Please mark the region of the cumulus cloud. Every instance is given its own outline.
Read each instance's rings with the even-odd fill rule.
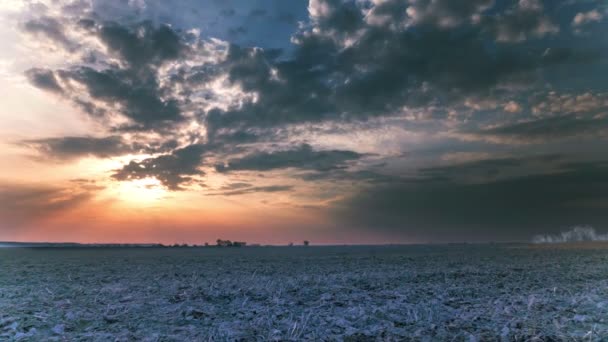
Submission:
[[[409,18],[409,25],[430,25],[447,29],[458,26],[464,22],[469,22],[476,23],[483,12],[491,8],[494,4],[494,0],[463,0],[459,1],[441,0],[437,1],[421,0],[413,0],[407,8],[406,12]]]
[[[544,12],[543,4],[541,0],[519,0],[517,4],[507,11],[492,18],[488,18],[486,23],[484,23],[495,36],[497,41],[509,43],[520,42],[533,38],[541,38],[547,35],[558,33],[560,29]]]
[[[462,1],[393,0],[373,1],[311,0],[304,10],[309,18],[299,24],[290,41],[275,48],[243,45],[208,37],[200,27],[184,27],[186,22],[165,23],[139,16],[151,9],[129,4],[129,13],[115,13],[120,6],[67,7],[52,11],[53,16],[35,17],[22,26],[23,31],[53,41],[67,53],[80,56],[57,68],[39,66],[26,72],[27,79],[34,86],[71,101],[86,114],[104,124],[112,137],[96,140],[37,140],[38,149],[62,156],[91,155],[105,157],[144,147],[150,158],[132,161],[112,175],[117,180],[157,177],[168,189],[178,190],[201,177],[205,157],[224,176],[241,171],[273,171],[291,168],[309,172],[304,177],[329,180],[342,177],[368,184],[384,177],[359,161],[365,156],[354,150],[329,147],[319,151],[306,144],[285,151],[277,146],[294,145],[296,131],[326,125],[325,132],[339,132],[338,124],[350,123],[355,130],[385,118],[402,118],[412,131],[420,131],[422,136],[459,136],[469,140],[514,144],[585,135],[602,136],[605,124],[602,95],[594,92],[576,99],[527,98],[543,87],[560,90],[547,76],[556,70],[573,70],[602,60],[601,48],[594,53],[566,37],[557,43],[549,38],[563,34],[553,6],[538,0],[500,1],[484,0]],[[272,10],[254,7],[243,12],[250,17],[272,17]],[[223,6],[220,15],[226,18],[238,15],[234,9]],[[77,52],[73,52],[74,32],[80,35]],[[162,142],[150,145],[149,136],[161,137]],[[367,170],[348,170],[355,164]],[[129,140],[122,134],[136,134]],[[538,113],[552,113],[550,118]],[[499,115],[511,112],[509,118]]]
[[[190,183],[195,179],[195,176],[201,176],[205,173],[199,169],[203,159],[203,155],[207,149],[201,145],[192,145],[176,150],[169,154],[164,154],[157,157],[149,158],[139,161],[133,160],[115,172],[112,176],[114,179],[123,181],[128,180],[150,178],[155,178],[160,181],[163,186],[170,190],[184,190],[183,185]]]

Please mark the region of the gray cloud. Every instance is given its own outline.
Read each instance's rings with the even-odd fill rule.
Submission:
[[[24,23],[22,28],[25,32],[42,35],[54,42],[58,43],[68,50],[72,50],[78,46],[66,36],[62,23],[58,20],[51,17],[44,16],[39,18],[30,20]]]
[[[364,119],[375,116],[398,115],[404,107],[445,109],[438,119],[445,118],[450,107],[470,97],[482,99],[496,99],[518,88],[522,89],[541,84],[543,70],[559,65],[597,62],[600,57],[587,50],[540,41],[535,47],[495,43],[494,39],[511,43],[521,42],[529,37],[540,38],[557,31],[544,12],[542,6],[534,0],[523,1],[502,12],[488,14],[493,2],[485,0],[455,3],[448,1],[417,1],[409,6],[410,18],[388,15],[392,13],[405,13],[403,3],[391,1],[372,7],[366,17],[357,3],[319,0],[310,3],[311,25],[294,34],[295,50],[290,58],[277,59],[261,51],[230,47],[229,63],[224,65],[232,81],[257,94],[257,102],[224,111],[216,109],[209,112],[205,120],[212,131],[230,127],[263,127],[302,122],[312,122],[325,120]],[[457,27],[459,31],[447,30]]]
[[[26,71],[26,76],[32,85],[38,88],[48,91],[58,93],[62,93],[63,91],[62,87],[58,83],[53,71],[47,69],[37,68],[33,68]]]
[[[141,75],[128,70],[110,70],[98,71],[87,67],[83,67],[73,71],[64,71],[60,73],[64,78],[73,80],[85,86],[89,95],[95,99],[102,101],[111,105],[117,103],[123,105],[123,114],[140,124],[145,128],[157,124],[176,121],[180,120],[180,111],[176,100],[170,98],[166,100],[161,97],[162,91],[153,75]]]
[[[479,16],[494,5],[494,0],[413,0],[402,14],[407,14],[412,23],[416,25],[431,26],[447,29],[455,27],[460,25],[464,22],[469,22],[475,19],[474,16]],[[382,9],[382,14],[394,16],[396,12],[397,4],[403,4],[403,1],[389,1],[386,3],[381,4],[379,9],[375,9],[373,14],[377,16]],[[403,20],[406,18],[397,17],[393,19]]]
[[[243,187],[233,190],[226,190],[218,193],[214,193],[211,195],[234,196],[247,194],[258,193],[266,193],[283,192],[292,190],[293,188],[292,186],[282,185],[273,185],[271,186],[259,186]]]
[[[170,26],[162,25],[155,27],[150,21],[144,21],[130,28],[114,22],[105,23],[100,27],[97,34],[105,46],[129,64],[131,68],[139,68],[151,64],[159,64],[165,61],[175,59],[186,52],[187,48],[182,42],[180,37]]]
[[[127,180],[149,178],[147,177],[156,178],[162,185],[171,190],[183,190],[182,185],[187,184],[193,180],[193,176],[201,176],[205,173],[199,169],[203,160],[203,155],[208,149],[202,145],[191,145],[186,147],[176,150],[171,153],[152,158],[145,159],[141,161],[132,161],[115,172],[112,176],[114,179],[123,181]]]
[[[307,171],[296,176],[306,180],[342,180],[381,187],[402,180],[400,176],[378,173],[375,169],[347,170],[364,155],[353,151],[339,150],[314,151],[310,145],[271,152],[261,152],[255,144],[261,142],[287,144],[293,139],[285,126],[307,124],[361,123],[360,128],[378,118],[409,115],[413,110],[426,113],[403,123],[413,131],[450,130],[474,140],[513,142],[531,142],[590,134],[596,136],[604,132],[605,120],[601,114],[576,112],[577,116],[532,117],[525,100],[532,89],[544,92],[552,87],[546,74],[556,70],[572,70],[577,65],[589,66],[604,61],[603,48],[592,49],[560,34],[556,14],[539,1],[444,0],[384,1],[376,4],[359,1],[317,0],[309,2],[309,22],[301,24],[293,36],[293,45],[272,49],[228,44],[226,52],[193,33],[178,29],[179,25],[159,25],[146,21],[128,24],[104,21],[98,17],[71,19],[83,33],[98,39],[104,48],[89,46],[95,58],[58,70],[32,69],[26,74],[33,85],[68,98],[94,118],[107,119],[117,112],[132,120],[132,125],[109,128],[115,132],[153,131],[175,142],[176,136],[198,144],[175,150],[176,145],[148,147],[146,151],[156,157],[129,163],[112,176],[118,180],[156,177],[169,189],[179,190],[202,173],[199,169],[206,154],[213,154],[217,172],[267,171],[291,168]],[[461,173],[482,181],[503,181],[503,169],[526,168],[517,160],[506,159],[489,164],[459,166]],[[56,141],[46,142],[47,149],[53,153],[105,155],[122,152],[122,145],[99,140],[99,148],[89,145],[73,151]],[[458,181],[450,178],[455,170],[421,166],[419,181],[429,184]],[[522,106],[507,118],[501,115],[498,104],[514,100]],[[218,89],[220,83],[247,93],[232,101],[226,100],[226,89]],[[178,132],[188,121],[206,126],[196,132]],[[498,103],[486,108],[463,107],[463,103]],[[248,30],[254,35],[255,29],[245,26],[233,32]],[[228,9],[220,15],[233,16],[236,11]],[[415,121],[433,121],[417,127]]]
[[[493,17],[487,17],[482,21],[482,25],[486,26],[488,30],[492,32],[498,41],[511,43],[524,41],[531,38],[541,38],[545,35],[559,33],[559,27],[544,13],[543,2],[540,0],[521,0],[515,5],[503,13]]]
[[[366,230],[375,229],[378,233],[387,232],[404,237],[435,241],[478,241],[514,239],[527,240],[534,234],[558,231],[562,228],[577,224],[606,225],[608,221],[603,213],[608,209],[608,169],[605,162],[562,165],[559,172],[522,176],[480,183],[462,183],[443,179],[435,180],[431,178],[400,180],[383,186],[365,187],[347,199],[336,202],[331,210],[333,218],[346,225]]]
[[[502,141],[506,143],[542,143],[551,140],[560,140],[574,137],[591,138],[595,138],[608,132],[608,119],[604,117],[580,117],[572,115],[561,115],[563,116],[550,117],[510,124],[484,129],[473,134],[473,136],[492,140],[498,142]]]
[[[86,203],[94,196],[94,189],[78,187],[72,188],[65,188],[49,186],[31,185],[0,184],[0,201],[3,205],[0,208],[0,216],[2,220],[0,227],[4,230],[14,229],[23,224],[34,222],[52,215],[73,210]]]
[[[287,168],[294,168],[324,171],[346,167],[347,162],[359,159],[363,156],[356,152],[340,150],[334,150],[314,151],[310,145],[304,144],[296,149],[272,152],[259,152],[248,155],[241,158],[231,159],[224,165],[216,165],[216,170],[220,172],[245,171],[264,171]]]
[[[25,144],[33,147],[41,153],[43,157],[65,159],[87,156],[108,157],[129,153],[134,151],[134,147],[124,142],[120,136],[111,136],[102,138],[90,137],[68,137],[50,138],[30,140],[24,141]]]
[[[142,22],[129,27],[112,22],[96,25],[94,21],[87,20],[89,34],[97,37],[114,58],[118,58],[125,65],[106,64],[104,68],[95,68],[85,65],[78,65],[66,70],[53,71],[41,69],[30,69],[26,74],[33,85],[44,90],[55,92],[73,101],[90,115],[97,118],[112,114],[92,101],[85,100],[83,96],[88,96],[100,103],[112,108],[119,104],[124,115],[135,122],[129,129],[147,129],[166,126],[181,121],[181,112],[177,100],[169,95],[166,89],[159,84],[158,75],[158,67],[164,63],[184,56],[189,51],[179,34],[166,25],[155,26],[149,22]],[[58,78],[66,83],[77,82],[85,87],[84,94],[72,87],[63,89],[57,83]]]

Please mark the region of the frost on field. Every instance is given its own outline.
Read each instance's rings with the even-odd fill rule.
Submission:
[[[439,341],[529,341],[599,340],[608,335],[608,262],[608,249],[595,246],[591,249],[565,249],[548,245],[546,249],[524,245],[452,245],[446,246],[324,247],[295,248],[283,247],[253,248],[95,249],[1,249],[0,257],[0,340],[45,341],[86,340],[199,341],[383,341],[406,340]]]
[[[538,235],[533,238],[533,242],[538,244],[543,243],[557,243],[580,242],[605,241],[608,241],[608,234],[597,234],[594,228],[589,226],[574,226],[571,230],[563,232],[557,235]]]

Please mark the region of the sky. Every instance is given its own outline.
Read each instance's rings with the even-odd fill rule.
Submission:
[[[590,225],[601,231],[608,226],[608,37],[608,3],[602,0],[291,0],[172,0],[1,0],[0,5],[0,241],[149,242],[202,244],[219,238],[273,244],[310,240],[312,244],[528,241],[533,235],[555,233],[576,225]]]

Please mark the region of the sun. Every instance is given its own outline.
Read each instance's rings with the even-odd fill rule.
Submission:
[[[141,179],[136,179],[128,181],[122,181],[118,183],[114,192],[122,201],[138,204],[145,204],[159,201],[166,197],[167,192],[159,180],[152,178],[145,178]]]

